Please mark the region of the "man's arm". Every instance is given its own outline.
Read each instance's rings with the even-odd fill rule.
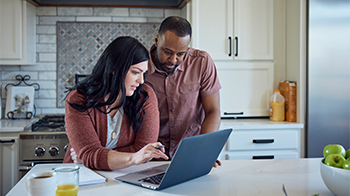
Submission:
[[[205,113],[205,117],[201,130],[201,134],[209,133],[214,131],[218,131],[220,126],[221,119],[220,114],[220,93],[218,90],[217,92],[205,97],[201,97],[202,101],[202,103]]]
[[[219,91],[215,93],[206,97],[202,97],[202,101],[203,107],[205,111],[205,118],[201,128],[201,134],[209,133],[214,131],[218,131],[220,126],[221,119],[220,114],[220,95]],[[216,167],[221,166],[221,162],[217,159],[213,166],[214,167]]]

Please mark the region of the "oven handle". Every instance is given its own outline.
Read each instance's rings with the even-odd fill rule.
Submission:
[[[27,163],[22,163],[19,167],[19,171],[28,171],[34,167],[35,163],[34,162],[30,162],[28,165],[28,161]]]
[[[10,139],[12,140],[0,140],[0,143],[15,143],[15,139]]]
[[[19,171],[28,171],[34,167],[32,166],[19,166]]]

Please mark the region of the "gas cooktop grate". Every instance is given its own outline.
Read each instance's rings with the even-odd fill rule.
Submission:
[[[46,115],[33,124],[32,125],[32,132],[50,132],[65,131],[65,128],[64,115]]]

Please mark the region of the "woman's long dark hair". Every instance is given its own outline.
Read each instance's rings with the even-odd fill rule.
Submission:
[[[69,91],[76,89],[79,94],[81,94],[84,101],[77,103],[72,103],[68,102],[70,106],[81,112],[85,112],[90,108],[96,108],[100,111],[106,114],[115,109],[123,107],[125,113],[129,119],[129,125],[132,125],[133,131],[137,133],[141,126],[145,114],[143,106],[148,98],[148,93],[141,88],[141,83],[132,96],[126,96],[125,79],[131,65],[137,64],[141,62],[149,60],[149,54],[147,50],[137,39],[126,36],[122,37],[119,37],[110,43],[101,55],[98,61],[93,69],[91,74],[78,85],[68,90]],[[119,99],[119,103],[116,107],[110,108],[109,112],[107,112],[102,108],[115,102],[120,92],[122,92],[122,95]],[[105,102],[104,98],[108,93],[109,95],[108,99]],[[141,100],[141,94],[145,97]]]

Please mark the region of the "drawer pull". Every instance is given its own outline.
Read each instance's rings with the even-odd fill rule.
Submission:
[[[273,143],[274,141],[274,139],[253,139],[253,143]]]
[[[241,112],[235,113],[224,112],[224,115],[243,115],[245,113]]]
[[[252,159],[274,159],[274,155],[263,155],[261,156],[253,156]]]

